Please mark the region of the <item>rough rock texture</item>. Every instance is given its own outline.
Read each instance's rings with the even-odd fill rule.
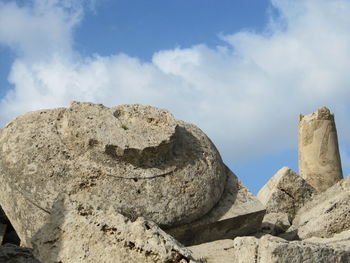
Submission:
[[[249,191],[231,171],[227,167],[227,181],[224,192],[221,199],[218,203],[207,215],[196,221],[180,226],[174,228],[166,229],[166,232],[173,236],[182,243],[186,245],[191,245],[198,244],[215,240],[231,238],[237,236],[250,234],[256,232],[260,229],[262,219],[265,213],[265,208]]]
[[[285,232],[291,225],[290,218],[288,214],[286,213],[270,213],[265,215],[262,221],[261,230],[264,233],[273,235],[277,235]]]
[[[114,208],[103,210],[91,206],[87,203],[82,203],[70,200],[66,195],[64,198],[60,198],[55,202],[49,222],[39,230],[37,234],[33,237],[34,255],[43,262],[48,263],[77,263],[81,262],[88,263],[94,263],[98,262],[105,263],[155,263],[159,262],[178,263],[183,263],[196,262],[192,256],[191,252],[163,231],[154,223],[143,218],[138,218],[133,221],[116,212]]]
[[[167,111],[139,105],[125,105],[109,108],[102,105],[75,102],[68,108],[62,108],[32,112],[19,116],[0,131],[0,203],[20,237],[24,245],[30,246],[30,239],[49,217],[51,208],[59,193],[64,192],[76,200],[88,200],[93,205],[102,207],[112,205],[121,213],[130,218],[135,218],[141,215],[154,221],[162,227],[168,227],[189,223],[207,214],[220,199],[226,182],[225,168],[215,147],[203,132],[195,126],[177,120]]]
[[[238,237],[233,240],[222,240],[199,245],[190,247],[189,248],[196,257],[206,258],[208,263],[296,263],[346,263],[350,262],[350,243],[349,234],[332,239],[323,239],[299,241],[295,241],[289,242],[280,238],[269,235],[265,235],[260,238],[252,237]]]
[[[262,189],[258,192],[257,197],[266,207],[267,213],[287,213],[292,221],[294,217],[296,212],[309,200],[311,200],[312,196],[316,194],[315,189],[311,186],[302,178],[289,168],[287,167],[283,167],[264,185]]]
[[[324,244],[304,241],[295,241],[289,242],[280,238],[267,235],[259,239],[252,237],[239,237],[234,240],[232,262],[239,263],[278,263],[282,262],[289,263],[327,263],[331,262],[338,263],[345,263],[350,261],[350,246],[332,246]]]
[[[306,116],[300,115],[299,126],[299,167],[300,175],[311,185],[318,191],[322,192],[343,178],[338,143],[336,127],[333,114],[331,114],[328,108],[324,107],[312,114]]]
[[[299,210],[293,222],[291,230],[297,230],[299,237],[303,239],[315,236],[316,237],[330,237],[335,234],[350,229],[350,177],[346,177],[323,193],[321,193]]]
[[[32,254],[32,250],[28,248],[24,248],[11,244],[5,244],[7,245],[0,246],[0,262],[3,263],[39,263],[41,262],[34,258]]]

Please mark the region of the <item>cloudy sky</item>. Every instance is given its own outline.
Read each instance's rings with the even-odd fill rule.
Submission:
[[[12,118],[27,111],[68,105],[73,100],[97,102],[110,106],[128,103],[139,103],[168,109],[178,118],[196,124],[209,135],[220,151],[224,160],[254,193],[282,166],[288,166],[297,171],[297,122],[299,113],[308,114],[325,105],[335,112],[341,149],[344,174],[350,174],[350,0],[234,0],[41,0],[23,1],[0,0],[0,127]]]

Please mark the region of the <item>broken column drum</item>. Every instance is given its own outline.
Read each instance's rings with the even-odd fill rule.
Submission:
[[[343,178],[338,143],[336,127],[333,113],[332,115],[327,107],[322,107],[317,112],[307,115],[300,115],[299,124],[299,171],[301,176],[312,186],[318,191],[320,192],[324,191],[341,179]]]
[[[148,106],[136,105],[123,105],[109,108],[98,104],[74,102],[70,107],[30,112],[16,118],[0,131],[0,203],[24,244],[30,246],[32,236],[44,225],[50,215],[53,203],[60,193],[66,193],[74,200],[89,200],[90,204],[101,209],[111,205],[120,213],[133,220],[141,215],[164,227],[172,227],[188,223],[200,218],[209,212],[221,198],[227,179],[226,169],[216,148],[205,134],[195,126],[175,119],[172,114],[167,111]]]

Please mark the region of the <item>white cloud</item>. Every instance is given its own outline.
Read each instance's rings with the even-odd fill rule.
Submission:
[[[127,103],[142,103],[169,109],[179,118],[196,124],[208,133],[217,145],[227,160],[231,158],[242,158],[294,147],[296,142],[298,114],[311,112],[324,105],[329,106],[337,115],[339,135],[345,142],[350,140],[350,126],[347,120],[350,113],[348,99],[350,95],[350,14],[350,0],[327,0],[272,0],[273,5],[280,11],[278,18],[272,18],[265,33],[243,32],[223,36],[224,45],[216,48],[209,48],[203,44],[184,49],[163,50],[155,53],[151,62],[143,63],[138,59],[122,54],[105,57],[81,57],[77,51],[73,51],[73,30],[83,16],[81,6],[74,1],[65,2],[76,5],[64,6],[55,1],[47,1],[48,5],[40,6],[36,1],[33,6],[19,7],[13,4],[0,4],[0,19],[10,21],[10,13],[16,17],[16,23],[5,28],[0,21],[0,41],[21,51],[13,66],[9,80],[15,87],[1,102],[2,121],[29,110],[65,106],[72,100],[90,101],[112,105]],[[42,41],[46,41],[45,48],[41,48]],[[37,24],[42,25],[34,32]]]
[[[22,57],[33,59],[44,59],[53,54],[68,55],[72,55],[72,30],[81,20],[83,8],[79,1],[73,0],[65,0],[61,1],[55,0],[36,0],[32,2],[28,1],[27,5],[19,6],[14,2],[4,3],[0,1],[0,44],[3,44],[11,48]]]

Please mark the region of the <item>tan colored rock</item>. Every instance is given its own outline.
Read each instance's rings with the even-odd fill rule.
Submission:
[[[346,263],[350,262],[350,248],[349,237],[348,234],[340,238],[325,240],[295,241],[289,242],[283,239],[269,235],[265,235],[259,238],[249,236],[243,237],[238,237],[233,240],[223,240],[212,242],[190,247],[188,248],[193,252],[195,256],[207,259],[207,262],[214,263],[302,263]],[[346,243],[339,240],[345,237]]]
[[[255,263],[277,263],[281,262],[290,263],[327,263],[331,262],[344,263],[349,262],[350,258],[350,253],[349,246],[335,247],[319,243],[315,243],[303,241],[295,241],[289,242],[280,238],[267,235],[259,239],[252,237],[237,237],[234,241],[232,262],[239,263],[246,263],[250,262]]]
[[[299,126],[299,170],[302,177],[319,192],[325,191],[328,188],[343,178],[336,127],[333,113],[332,115],[327,107],[322,107],[317,112],[307,115],[300,115]]]
[[[227,167],[227,181],[223,195],[217,205],[207,214],[200,219],[184,225],[164,230],[185,245],[193,245],[216,240],[232,238],[243,235],[247,235],[259,231],[263,217],[265,213],[265,208],[257,199]]]
[[[111,206],[110,209],[102,210],[97,207],[91,206],[88,202],[84,203],[71,200],[66,196],[55,202],[49,222],[39,230],[37,234],[33,237],[34,255],[43,262],[48,263],[54,263],[58,262],[65,263],[94,263],[98,262],[105,263],[161,263],[165,262],[180,263],[193,263],[198,262],[193,257],[191,252],[162,230],[154,223],[139,217],[132,221],[126,217],[120,214]]]
[[[40,263],[32,254],[32,250],[28,248],[24,248],[11,244],[4,244],[6,245],[0,246],[0,262],[3,263]]]
[[[103,209],[112,205],[122,214],[131,218],[143,216],[152,220],[163,227],[177,226],[192,222],[207,214],[221,198],[227,178],[224,165],[215,147],[203,132],[195,126],[175,119],[168,111],[142,105],[125,105],[109,108],[102,105],[74,102],[70,107],[30,112],[16,118],[0,131],[0,203],[24,244],[30,246],[30,239],[45,223],[50,215],[53,202],[60,193],[64,192],[76,200],[89,200],[91,205],[99,206]]]
[[[302,208],[298,212],[293,222],[291,230],[295,230],[298,232],[298,236],[303,239],[313,237],[332,237],[334,234],[342,232],[346,230],[350,230],[350,177],[346,177],[326,191],[316,196],[313,200],[309,202]]]
[[[258,192],[257,197],[262,203],[266,208],[267,213],[285,213],[289,216],[291,221],[293,219],[295,214],[307,201],[311,200],[312,196],[316,194],[315,189],[311,186],[302,178],[289,168],[287,167],[283,167],[264,185],[262,189]]]

